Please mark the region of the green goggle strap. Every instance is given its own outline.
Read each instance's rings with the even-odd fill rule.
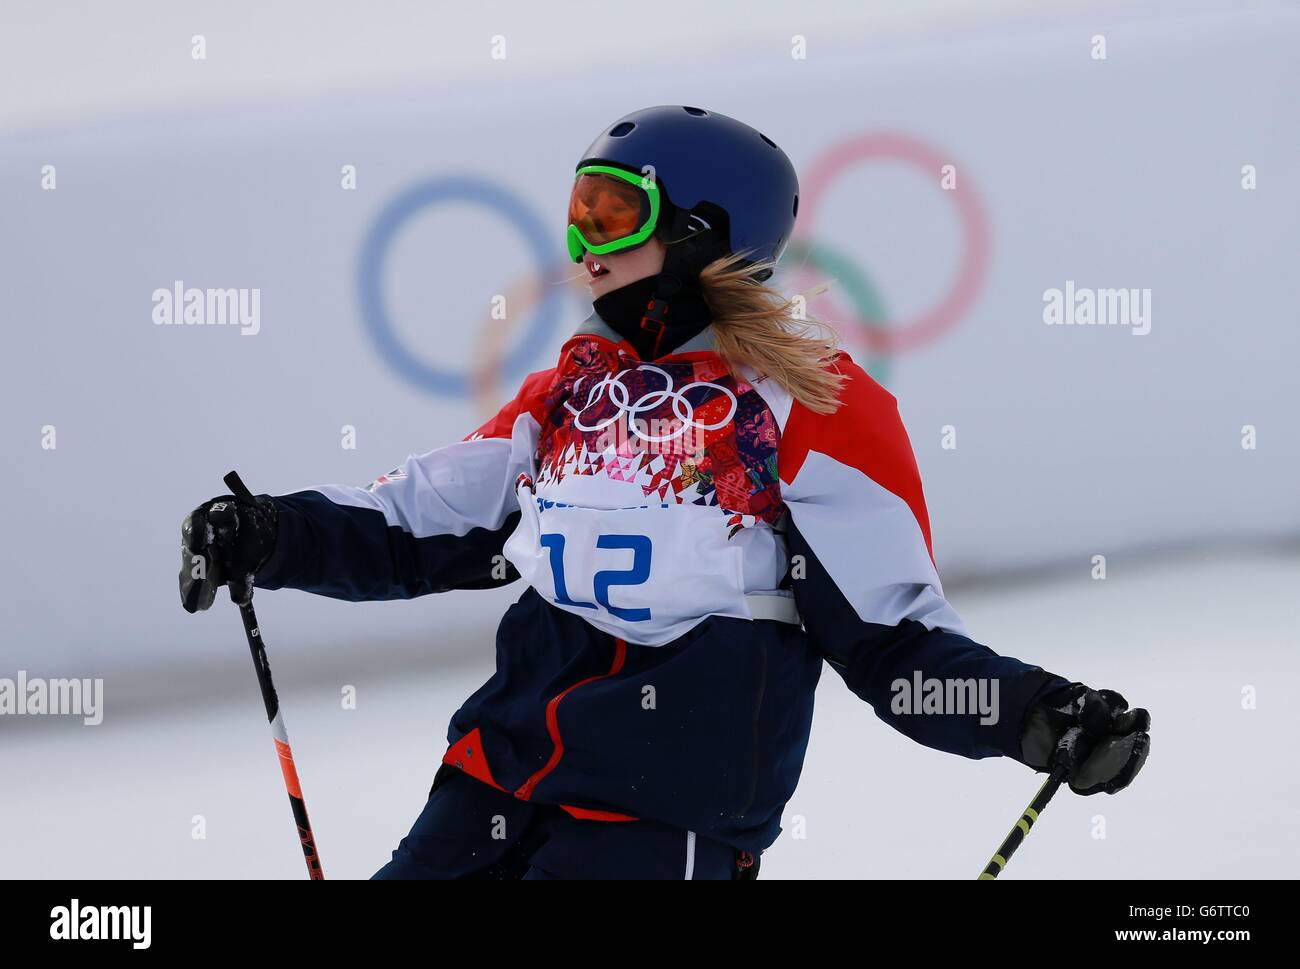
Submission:
[[[576,225],[570,223],[567,233],[568,251],[573,262],[581,261],[584,251],[599,255],[631,248],[645,242],[655,231],[660,210],[660,196],[657,184],[646,176],[607,166],[591,165],[578,168],[575,177],[587,174],[601,174],[620,179],[636,186],[646,193],[650,207],[650,213],[644,224],[635,232],[627,236],[599,245],[589,243]]]

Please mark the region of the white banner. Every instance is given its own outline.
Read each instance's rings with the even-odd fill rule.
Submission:
[[[564,258],[564,206],[573,165],[602,124],[646,103],[698,103],[753,123],[788,151],[802,175],[802,205],[785,284],[835,281],[813,305],[840,328],[847,348],[898,396],[924,473],[940,566],[946,576],[1072,560],[1197,539],[1268,539],[1300,530],[1296,286],[1299,137],[1287,96],[1297,81],[1295,21],[1276,17],[1110,25],[1105,59],[1077,26],[892,49],[863,43],[780,66],[720,50],[715,58],[607,79],[513,74],[498,85],[117,119],[8,139],[0,156],[0,256],[6,312],[2,417],[5,446],[2,666],[57,669],[194,655],[241,642],[235,615],[183,615],[175,588],[180,519],[235,467],[255,492],[282,493],[325,482],[365,483],[413,453],[460,438],[513,393],[524,373],[551,365],[556,347],[589,310]],[[258,596],[270,643],[305,649],[436,631],[434,644],[482,638],[517,589],[360,608],[289,593]]]

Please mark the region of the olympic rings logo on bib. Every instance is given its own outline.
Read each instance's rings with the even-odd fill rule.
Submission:
[[[648,444],[657,445],[677,440],[689,430],[698,434],[726,427],[735,415],[738,407],[736,396],[727,388],[714,382],[695,380],[675,390],[672,376],[662,368],[649,364],[641,364],[634,370],[656,373],[665,381],[662,388],[646,391],[635,402],[622,378],[632,370],[625,369],[615,374],[607,374],[587,388],[585,401],[581,407],[575,407],[571,400],[564,402],[564,408],[574,415],[573,425],[575,429],[588,433],[603,431],[617,421],[622,426],[625,416],[627,429],[632,436]],[[725,414],[715,421],[695,421],[696,408],[687,395],[696,388],[710,388],[726,398],[729,406]],[[593,423],[585,421],[583,416],[606,401],[613,406],[613,412]],[[661,410],[666,402],[671,402],[672,417],[662,416],[648,419],[638,415]],[[573,384],[573,394],[577,398],[588,375],[583,375]]]

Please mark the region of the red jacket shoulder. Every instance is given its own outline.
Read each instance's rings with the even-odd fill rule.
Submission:
[[[542,406],[549,392],[557,369],[553,367],[529,374],[524,380],[516,396],[504,405],[498,413],[464,439],[469,440],[484,438],[510,438],[515,421],[521,413],[531,413],[540,420]]]
[[[841,389],[839,407],[833,414],[817,414],[795,401],[781,441],[779,472],[782,481],[788,485],[797,479],[810,452],[816,452],[857,470],[879,486],[904,500],[913,512],[929,547],[930,531],[919,471],[895,396],[870,377],[847,353],[841,353],[827,364],[829,369],[846,377]]]

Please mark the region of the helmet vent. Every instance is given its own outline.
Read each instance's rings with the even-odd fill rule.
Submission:
[[[792,217],[797,217],[798,210],[799,206],[799,196],[796,194],[794,198],[792,213]]]
[[[778,147],[770,138],[760,132],[759,137],[767,144],[772,148],[777,149]]]
[[[698,117],[706,117],[709,113],[705,110],[697,107],[685,106],[682,109],[689,114]]]
[[[623,137],[630,133],[636,126],[634,122],[623,121],[613,127],[609,133],[609,137]]]

